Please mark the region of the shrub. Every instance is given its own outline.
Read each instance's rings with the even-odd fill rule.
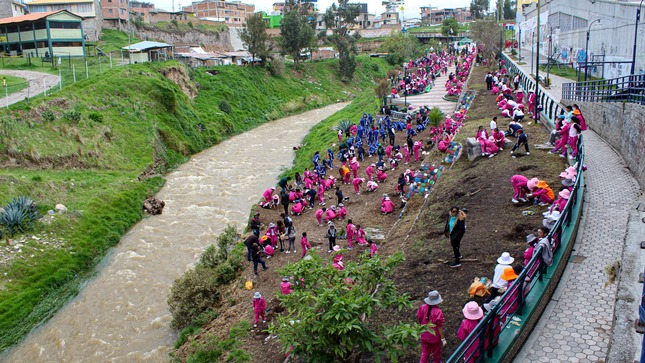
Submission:
[[[437,126],[441,121],[444,117],[444,114],[442,110],[437,107],[433,107],[429,112],[428,115],[428,119],[431,125],[433,126]]]
[[[4,226],[12,237],[18,232],[24,232],[29,229],[33,229],[33,222],[39,218],[39,214],[35,202],[26,196],[21,196],[10,201],[4,209],[4,213],[0,214],[0,225]]]
[[[175,26],[177,29],[178,27],[178,21],[176,19],[172,19],[174,20],[171,20],[171,24]]]
[[[55,121],[55,117],[54,113],[50,110],[46,110],[42,112],[41,116],[44,122],[53,122]]]
[[[201,330],[201,329],[193,325],[191,325],[181,331],[176,342],[175,343],[175,349],[179,348],[187,341],[189,336],[198,334]]]
[[[172,288],[168,301],[169,309],[173,317],[171,326],[176,329],[181,329],[188,326],[202,313],[211,308],[220,301],[221,296],[219,288],[215,282],[215,272],[211,269],[199,267],[198,268],[187,271],[182,277],[176,280]]]
[[[284,57],[280,56],[276,56],[269,62],[268,63],[268,68],[271,75],[276,77],[280,77],[284,74],[285,70],[285,64]]]
[[[232,110],[230,103],[226,100],[222,99],[221,101],[220,99],[219,106],[218,104],[220,110],[225,113],[229,114],[233,111]]]
[[[375,64],[371,64],[371,67],[372,71],[377,72],[379,72],[380,69],[378,64],[374,63]]]
[[[192,29],[194,26],[192,22],[190,21],[187,22],[188,27]]]
[[[103,121],[103,116],[101,113],[97,112],[93,112],[88,115],[89,119],[93,121],[98,123],[102,123]]]
[[[82,115],[79,111],[75,110],[71,110],[63,113],[63,118],[71,122],[71,123],[78,124],[81,120]]]

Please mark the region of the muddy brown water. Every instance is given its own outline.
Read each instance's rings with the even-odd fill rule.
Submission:
[[[167,175],[167,183],[156,196],[167,202],[162,215],[145,218],[133,227],[112,250],[98,269],[96,276],[85,285],[80,293],[43,326],[34,331],[14,349],[0,359],[4,362],[165,362],[177,335],[169,326],[171,318],[166,301],[172,282],[192,266],[206,247],[215,242],[216,237],[228,223],[244,228],[251,206],[259,200],[263,191],[270,185],[274,185],[280,172],[291,166],[294,155],[293,146],[298,145],[312,126],[344,107],[348,103],[339,103],[298,115],[274,121],[232,138],[194,156],[175,171]]]

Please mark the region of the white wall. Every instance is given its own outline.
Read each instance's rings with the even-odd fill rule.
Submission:
[[[541,5],[539,46],[542,53],[546,54],[550,48],[548,39],[551,25],[553,29],[552,44],[556,54],[560,55],[559,60],[577,65],[578,58],[583,61],[588,25],[596,19],[601,19],[600,24],[596,23],[592,25],[589,44],[589,60],[594,55],[605,54],[605,61],[632,61],[636,12],[639,3],[629,3],[606,0],[554,0],[548,1],[542,0]],[[638,32],[635,73],[645,73],[645,5],[641,14]],[[531,43],[531,37],[536,28],[536,7],[534,5],[526,10],[525,20],[521,22],[523,44],[527,48]],[[605,65],[604,74],[605,78],[611,78],[630,74],[631,64]],[[575,29],[566,29],[573,24],[562,21],[561,28],[557,28],[557,14],[566,14],[574,16],[586,21],[586,25]],[[590,69],[590,75],[601,77],[602,69]],[[561,55],[566,54],[566,58]]]

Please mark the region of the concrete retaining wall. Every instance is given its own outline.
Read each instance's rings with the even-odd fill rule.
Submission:
[[[588,125],[614,148],[618,151],[639,183],[642,189],[645,185],[645,106],[631,103],[598,103],[575,101],[563,101],[563,103],[577,103],[581,109]]]

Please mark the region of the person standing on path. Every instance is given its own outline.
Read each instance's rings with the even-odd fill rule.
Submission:
[[[261,255],[261,254],[263,250],[262,246],[258,243],[253,243],[252,247],[252,251],[251,254],[253,263],[254,275],[258,276],[258,272],[257,270],[258,264],[262,264],[263,270],[267,270],[268,269],[266,265],[264,260],[262,260]]]
[[[454,257],[454,261],[449,267],[461,267],[460,258],[461,260],[460,245],[461,241],[466,229],[466,225],[465,221],[467,216],[464,210],[460,210],[458,206],[453,206],[450,211],[450,214],[446,222],[444,230],[445,235],[450,238],[450,242],[453,249]]]
[[[332,253],[331,252],[334,248],[335,245],[336,247],[336,239],[337,231],[334,224],[333,223],[329,223],[329,227],[327,231],[326,237],[328,238],[329,242],[329,248],[328,253]]]
[[[254,312],[254,327],[257,327],[260,318],[262,318],[262,322],[266,324],[265,311],[266,307],[266,303],[265,299],[261,296],[260,292],[254,292],[254,298],[252,304]]]
[[[259,238],[259,232],[261,227],[261,223],[259,218],[260,214],[259,213],[255,213],[250,223],[250,227],[252,231],[253,234],[258,238]]]
[[[417,312],[418,324],[425,325],[431,322],[434,326],[420,335],[420,339],[422,351],[420,361],[420,363],[428,363],[431,356],[432,358],[432,363],[441,363],[442,359],[442,347],[447,344],[446,340],[444,336],[443,327],[445,320],[442,310],[437,305],[443,301],[438,291],[435,290],[428,293],[428,295],[424,300],[425,304],[421,305]]]

